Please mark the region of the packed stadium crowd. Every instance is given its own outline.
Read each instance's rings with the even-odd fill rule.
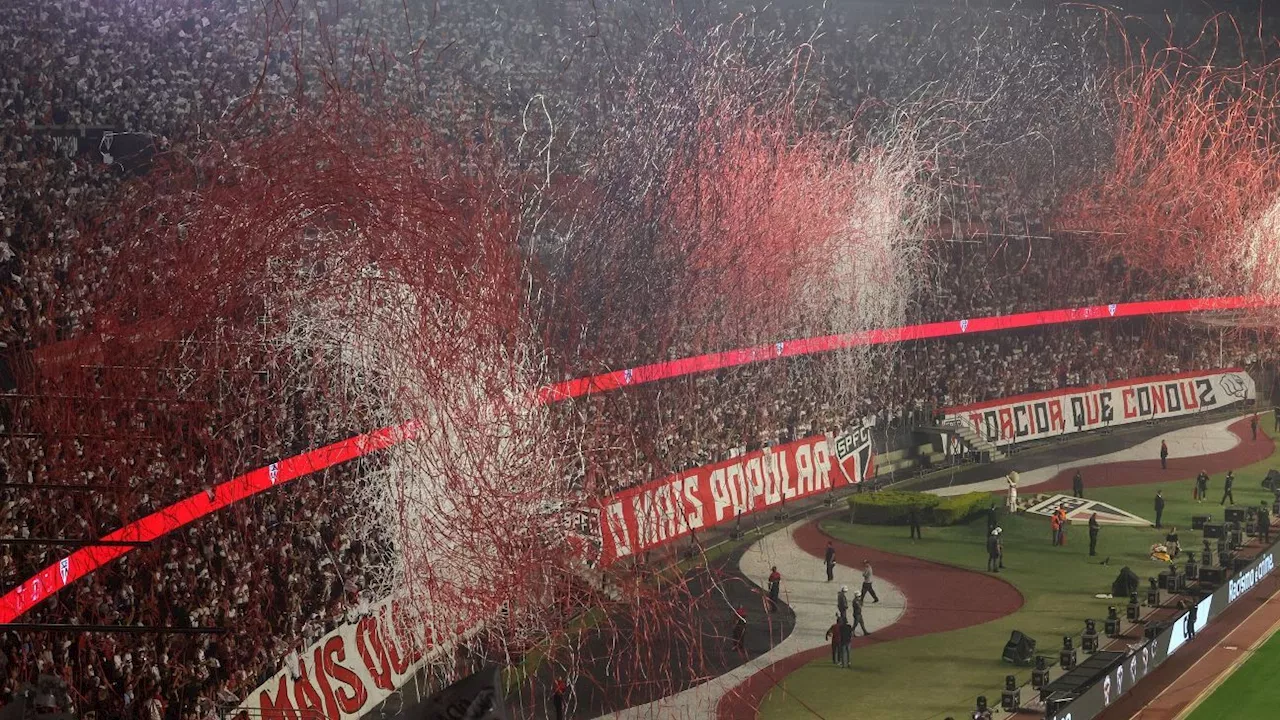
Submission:
[[[294,47],[263,49],[257,5],[224,1],[166,3],[144,14],[120,4],[20,2],[0,16],[0,64],[9,70],[0,88],[0,350],[9,359],[0,390],[14,393],[13,359],[38,342],[73,337],[86,327],[101,276],[71,269],[76,236],[110,208],[112,193],[127,172],[107,141],[79,137],[77,125],[151,137],[156,150],[177,152],[249,93],[284,93],[310,79],[293,73]],[[27,613],[24,622],[226,628],[222,634],[53,633],[4,631],[0,638],[0,704],[35,686],[33,703],[74,714],[94,710],[98,719],[201,720],[216,718],[299,650],[362,608],[366,548],[352,539],[342,488],[357,480],[355,467],[342,466],[228,509],[109,565]],[[799,359],[644,386],[555,408],[559,421],[588,427],[589,462],[576,470],[590,493],[603,493],[769,443],[847,427],[870,415],[883,430],[919,422],[937,408],[993,397],[1184,369],[1273,361],[1247,338],[1232,336],[1222,349],[1208,331],[1160,332],[1134,322],[1041,329],[904,345],[874,383],[848,384],[837,357]],[[84,415],[72,424],[79,434],[57,438],[22,419],[32,400],[12,393],[0,405],[0,535],[19,539],[96,537],[236,473],[359,430],[327,425],[323,393],[275,389],[262,391],[290,402],[240,406],[213,428],[194,428],[192,445],[148,449],[153,461],[124,473],[103,458],[120,457],[119,438],[88,428],[97,420],[142,436],[134,418],[163,415],[134,405]],[[387,15],[330,17],[339,36],[351,28],[412,47],[416,28],[425,28],[439,69],[428,88],[408,65],[391,73],[396,89],[456,109],[457,96],[481,97],[492,107],[520,107],[523,96],[559,74],[601,21],[586,15],[569,24],[538,2],[530,9],[466,2],[433,10],[387,3]],[[1087,239],[980,239],[938,247],[938,290],[911,309],[913,322],[1136,299],[1153,292],[1116,265],[1070,262],[1087,251]],[[848,56],[833,56],[832,97],[848,100],[831,114],[849,113],[864,98],[929,82],[927,65],[903,61],[919,28],[902,20],[884,33],[836,16],[824,32],[853,37]],[[959,221],[1042,228],[1054,198],[1021,175],[1012,181],[1041,189],[1014,195],[1008,178],[968,177],[956,207],[977,200]],[[7,590],[62,556],[62,546],[0,545],[0,587]],[[62,490],[37,486],[76,485],[109,490]]]

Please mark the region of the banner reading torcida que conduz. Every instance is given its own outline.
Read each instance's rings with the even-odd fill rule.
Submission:
[[[785,501],[798,500],[845,485],[858,483],[872,475],[874,460],[867,426],[834,439],[823,435],[744,454],[733,459],[679,473],[616,494],[601,501],[599,516],[602,542],[601,563],[606,565],[623,558],[650,550],[696,532],[734,521],[740,513],[745,515],[779,506]]]
[[[1162,418],[1201,413],[1256,398],[1255,382],[1241,369],[1199,371],[1123,380],[1099,386],[1062,388],[1046,392],[992,400],[944,410],[944,426],[967,426],[997,446]]]

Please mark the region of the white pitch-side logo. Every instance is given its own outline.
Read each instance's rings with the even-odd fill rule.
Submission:
[[[959,324],[962,332],[966,332],[969,324],[969,319],[963,319],[959,321]]]
[[[1112,303],[1108,305],[1108,310],[1110,315],[1113,316],[1115,315],[1117,308],[1117,304]]]

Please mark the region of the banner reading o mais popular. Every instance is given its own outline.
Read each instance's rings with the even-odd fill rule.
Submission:
[[[1242,369],[1200,371],[1125,380],[1103,386],[1061,389],[1047,392],[993,400],[944,410],[944,425],[969,427],[994,445],[1003,445],[1162,418],[1189,415],[1217,409],[1256,397],[1255,383]]]
[[[598,511],[602,545],[600,563],[606,565],[622,558],[651,550],[692,533],[736,520],[739,513],[745,515],[782,505],[784,501],[799,500],[840,486],[858,483],[873,474],[874,462],[868,426],[836,438],[815,436],[783,445],[751,452],[730,460],[697,468],[638,486],[604,499]]]
[[[230,717],[234,720],[356,720],[368,714],[400,688],[428,662],[450,647],[452,643],[480,629],[481,619],[497,612],[497,606],[472,608],[471,617],[450,626],[428,629],[397,601],[387,600],[372,608],[370,613],[356,621],[340,625],[297,656],[295,667],[282,668],[268,680],[248,694]]]

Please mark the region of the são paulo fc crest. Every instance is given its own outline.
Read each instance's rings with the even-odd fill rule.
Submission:
[[[59,574],[62,584],[66,585],[69,572],[69,557],[63,557],[59,563]]]
[[[1025,512],[1050,517],[1057,508],[1065,509],[1068,519],[1075,523],[1087,523],[1091,515],[1096,513],[1099,524],[1110,525],[1124,525],[1145,527],[1151,525],[1148,520],[1105,502],[1059,494],[1050,496],[1037,496]]]

